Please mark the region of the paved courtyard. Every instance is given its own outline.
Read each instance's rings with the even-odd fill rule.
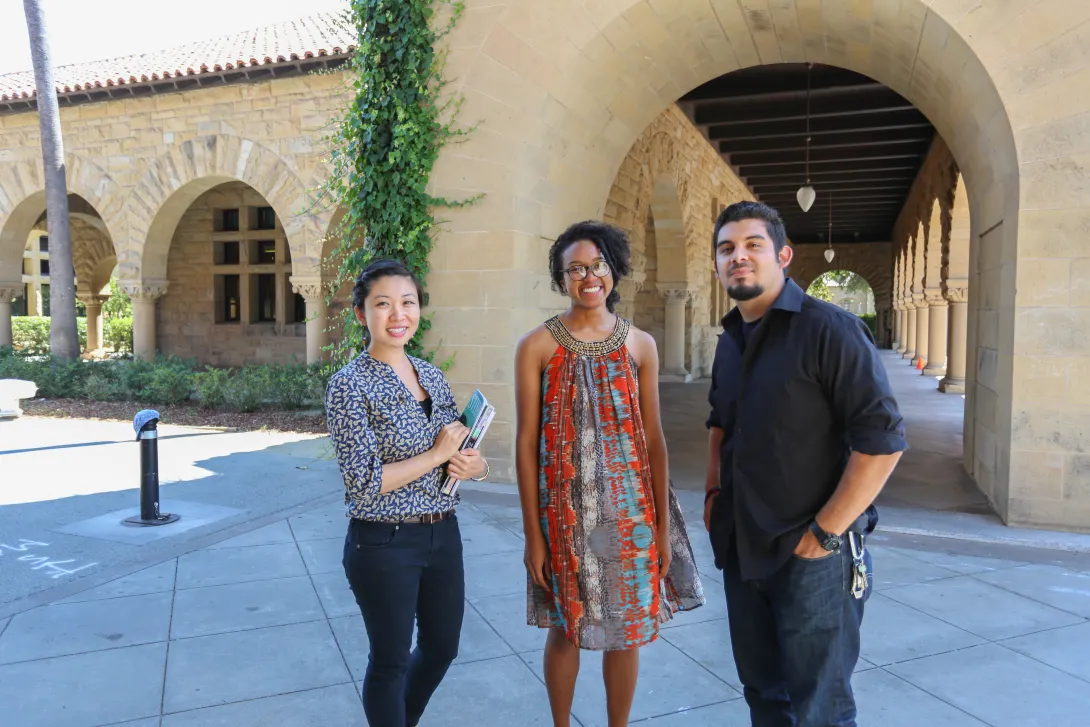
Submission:
[[[7,724],[19,727],[71,727],[124,724],[136,727],[366,725],[357,693],[368,653],[366,636],[339,563],[345,525],[340,502],[331,502],[0,621],[0,698]],[[1038,725],[1080,727],[1090,710],[1090,560],[1072,556],[1064,566],[1050,565],[1056,554],[1019,548],[1022,558],[969,556],[941,547],[903,547],[894,536],[878,535],[875,544],[876,591],[867,607],[862,661],[855,679],[863,725],[902,726]],[[512,492],[468,491],[460,514],[466,550],[468,604],[461,653],[422,724],[428,727],[475,725],[482,727],[550,724],[540,665],[543,635],[524,625],[524,580],[517,501]],[[749,723],[731,656],[721,588],[702,529],[692,528],[693,543],[705,577],[708,605],[671,623],[642,655],[641,678],[632,718],[651,727],[741,726]],[[579,725],[606,725],[598,657],[587,653],[573,711]],[[695,524],[699,496],[682,492],[688,518]]]

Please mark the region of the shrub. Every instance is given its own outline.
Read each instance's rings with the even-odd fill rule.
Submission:
[[[307,366],[298,364],[268,367],[269,396],[273,404],[286,409],[298,409],[314,399],[316,394],[316,382]]]
[[[110,365],[95,365],[84,382],[83,397],[98,401],[125,400],[125,392],[120,383],[116,370]]]
[[[115,352],[124,353],[133,353],[133,322],[131,317],[123,317],[121,318],[105,318],[104,323],[104,344]]]
[[[16,350],[22,353],[32,355],[39,355],[48,354],[50,350],[50,328],[51,318],[42,316],[13,316],[12,320],[13,332],[13,343]],[[80,350],[85,350],[87,343],[87,329],[86,318],[77,318],[77,328]]]
[[[241,412],[249,412],[257,410],[265,400],[268,389],[268,375],[265,367],[253,366],[247,366],[241,370],[233,373],[227,395],[226,404],[227,408]]]
[[[196,395],[205,408],[250,412],[265,407],[297,409],[312,403],[320,403],[325,383],[332,371],[328,365],[251,365],[238,370],[208,367],[198,372],[193,362],[171,357],[161,357],[154,362],[139,360],[74,361],[62,362],[48,355],[34,356],[24,355],[7,348],[0,350],[0,378],[15,378],[35,381],[40,396],[50,398],[84,398],[97,401],[127,401],[165,405],[185,403]]]
[[[182,362],[175,360],[168,360],[153,366],[150,377],[143,390],[141,400],[157,404],[178,404],[189,400],[192,394],[194,373],[191,368]]]
[[[877,323],[877,315],[874,313],[858,315],[870,329],[876,340],[878,339]]]
[[[231,369],[219,369],[208,366],[204,372],[194,374],[194,385],[202,406],[214,409],[224,408],[227,404],[230,385]]]

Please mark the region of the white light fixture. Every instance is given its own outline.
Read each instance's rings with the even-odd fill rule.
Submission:
[[[831,264],[835,256],[835,252],[832,247],[832,195],[830,192],[829,209],[828,233],[827,237],[828,245],[827,249],[823,253],[827,263]]]
[[[804,212],[808,212],[816,198],[816,193],[812,186],[807,185],[799,188],[796,195],[799,206]]]
[[[812,63],[807,63],[806,130],[806,160],[805,165],[806,185],[798,189],[796,197],[799,205],[803,212],[808,212],[812,206],[816,198],[816,192],[810,184],[809,173],[809,150],[811,138],[810,135],[810,97],[811,75]]]

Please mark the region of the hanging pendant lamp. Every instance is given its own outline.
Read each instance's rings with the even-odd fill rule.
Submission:
[[[806,185],[798,189],[796,196],[799,205],[803,212],[808,212],[812,206],[816,198],[816,192],[810,184],[809,173],[809,149],[811,140],[810,131],[810,109],[811,75],[812,63],[807,63],[806,129],[806,160],[805,165]]]

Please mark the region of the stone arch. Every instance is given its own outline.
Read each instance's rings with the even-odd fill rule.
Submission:
[[[77,296],[102,295],[108,287],[110,276],[117,263],[117,256],[113,244],[102,226],[96,224],[83,215],[76,215],[71,219],[73,259],[77,282]]]
[[[835,256],[831,263],[825,261],[823,254],[825,249],[819,245],[805,245],[793,246],[794,255],[790,268],[790,276],[804,290],[823,273],[841,270],[854,273],[864,279],[870,287],[875,299],[876,308],[888,307],[888,302],[892,294],[892,278],[891,271],[893,262],[890,245],[885,245],[879,254],[875,255],[873,243],[865,246],[846,244],[838,247],[834,246]]]
[[[303,269],[315,267],[321,254],[320,246],[328,221],[314,212],[310,194],[295,170],[275,152],[249,139],[226,135],[209,135],[190,140],[173,147],[165,154],[150,162],[138,180],[127,205],[127,213],[131,222],[128,239],[121,258],[122,277],[152,285],[167,280],[167,260],[173,233],[185,212],[202,194],[223,183],[239,181],[256,190],[274,209],[284,228],[294,266]]]
[[[926,295],[939,295],[941,291],[942,267],[942,251],[944,236],[941,206],[938,198],[931,198],[925,206],[922,226],[924,238],[924,249],[923,253],[924,265],[923,286]]]
[[[956,174],[954,187],[949,194],[941,195],[940,202],[943,207],[943,240],[941,266],[942,289],[949,302],[967,302],[970,247],[970,222],[969,203],[965,186],[960,174]]]
[[[612,182],[603,217],[628,231],[632,247],[633,279],[622,283],[622,314],[631,316],[659,342],[661,362],[666,365],[665,307],[671,306],[675,316],[681,303],[685,303],[683,368],[696,377],[708,373],[719,330],[717,310],[727,307],[709,267],[711,235],[719,208],[739,199],[753,199],[749,191],[732,173],[712,147],[701,140],[700,133],[676,106],[661,113],[634,142]]]
[[[498,246],[551,237],[569,221],[600,215],[613,179],[633,141],[656,115],[690,90],[731,70],[761,64],[808,61],[848,68],[884,83],[922,111],[949,145],[969,192],[972,250],[970,287],[982,292],[970,301],[969,354],[965,433],[968,467],[1005,519],[1083,527],[1090,519],[1090,497],[1081,478],[1059,495],[1046,449],[1079,452],[1065,432],[1090,422],[1090,395],[1082,391],[1052,403],[1032,395],[1033,386],[1014,387],[1015,378],[1035,376],[1027,357],[1050,351],[1071,366],[1086,364],[1087,305],[1074,312],[1044,306],[1026,293],[1041,265],[1025,262],[1029,251],[1047,247],[1067,258],[1084,258],[1090,206],[1085,194],[1085,93],[1087,58],[1074,50],[1085,40],[1085,26],[1026,23],[1021,6],[1004,5],[985,12],[970,12],[965,4],[923,0],[849,4],[792,0],[743,7],[733,0],[617,0],[607,3],[511,1],[466,28],[457,28],[448,41],[459,50],[447,68],[466,96],[466,117],[489,119],[490,138],[470,138],[456,154],[490,162],[469,168],[446,164],[432,178],[439,190],[480,189],[495,195],[486,210],[459,210],[452,214],[452,228],[499,236]],[[508,314],[515,329],[547,312],[530,285]],[[544,283],[542,261],[530,258],[511,265]],[[1077,321],[1079,336],[1063,338],[1063,329]],[[1018,488],[1010,487],[1016,464]]]
[[[43,217],[46,206],[43,175],[41,162],[17,161],[0,165],[0,280],[6,277],[18,281],[21,272],[23,252],[29,235]],[[112,245],[124,234],[123,213],[125,195],[113,178],[94,162],[72,155],[66,155],[66,178],[69,194],[81,197],[100,218],[99,224]],[[81,219],[81,213],[77,211],[70,214],[72,220]]]

